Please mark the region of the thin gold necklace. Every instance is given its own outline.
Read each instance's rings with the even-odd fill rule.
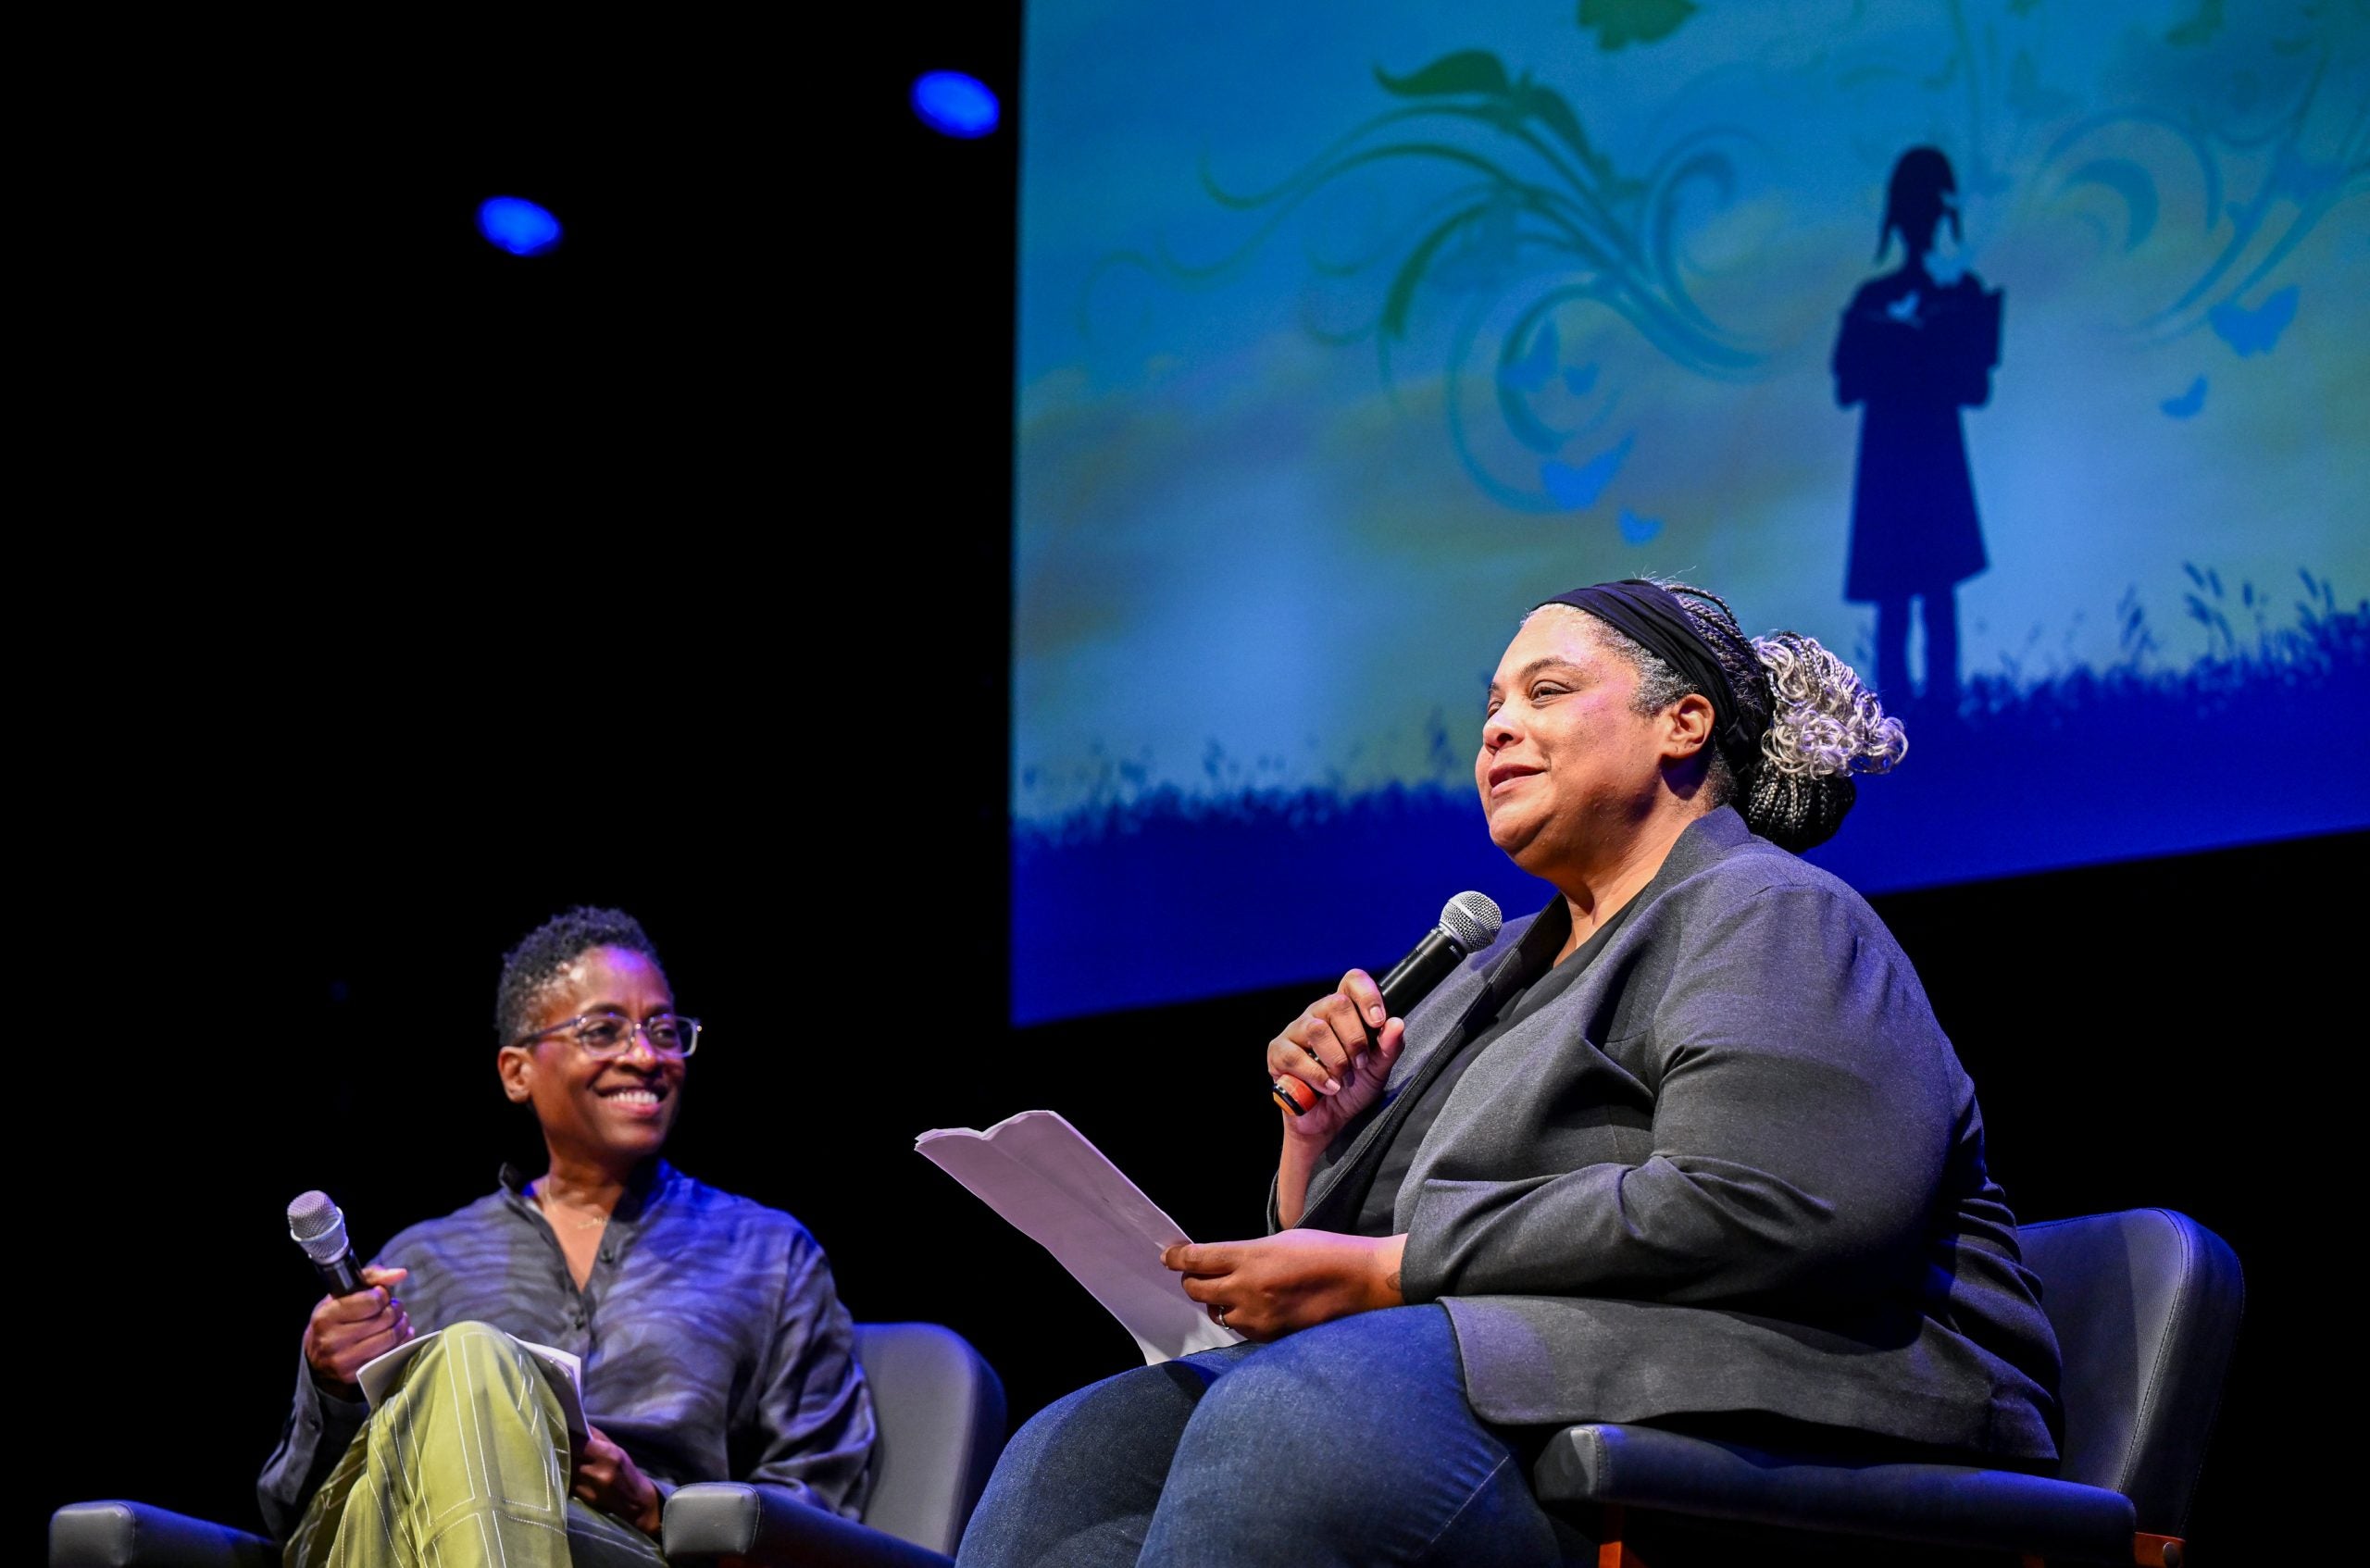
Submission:
[[[555,1210],[563,1214],[568,1212],[543,1188],[540,1183],[536,1187],[535,1195],[540,1208],[544,1212],[547,1222],[555,1221]],[[604,1212],[596,1213],[592,1218],[577,1219],[570,1215],[570,1227],[572,1231],[581,1231],[606,1225],[610,1215]]]

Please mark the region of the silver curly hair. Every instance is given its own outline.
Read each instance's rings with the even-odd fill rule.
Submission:
[[[1854,772],[1887,772],[1905,758],[1909,743],[1902,720],[1885,715],[1876,695],[1863,686],[1855,670],[1840,656],[1807,636],[1783,631],[1750,642],[1766,671],[1774,701],[1771,723],[1760,744],[1764,764],[1790,776],[1820,777]]]

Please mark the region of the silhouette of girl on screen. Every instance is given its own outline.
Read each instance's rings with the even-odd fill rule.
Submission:
[[[1839,406],[1863,405],[1845,599],[1877,605],[1877,687],[1896,703],[1911,692],[1907,656],[1910,600],[1921,601],[1926,636],[1924,704],[1945,715],[1959,706],[1959,677],[1955,585],[1987,567],[1958,410],[1988,402],[1990,372],[2000,363],[2001,293],[1932,252],[1943,218],[1963,241],[1952,169],[1941,151],[1919,146],[1902,155],[1891,174],[1877,258],[1881,263],[1897,234],[1907,255],[1902,268],[1862,285],[1846,310],[1832,362]]]

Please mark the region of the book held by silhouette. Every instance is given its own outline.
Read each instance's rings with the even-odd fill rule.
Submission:
[[[582,1400],[580,1359],[568,1351],[508,1336],[536,1362],[559,1401],[571,1440],[580,1455],[588,1437],[588,1424]],[[367,1406],[373,1411],[393,1391],[405,1366],[443,1332],[439,1330],[417,1336],[365,1363],[356,1375]]]
[[[1133,1338],[1149,1363],[1240,1342],[1243,1337],[1211,1321],[1204,1307],[1184,1295],[1181,1279],[1159,1261],[1166,1247],[1189,1240],[1180,1228],[1065,1118],[1049,1110],[1019,1112],[983,1131],[968,1128],[933,1129],[918,1136],[915,1147],[1018,1229],[1047,1249]]]

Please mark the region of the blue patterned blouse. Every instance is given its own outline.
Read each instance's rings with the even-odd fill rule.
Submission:
[[[695,1181],[661,1161],[650,1167],[613,1211],[585,1288],[576,1288],[557,1241],[514,1168],[504,1168],[499,1190],[448,1215],[406,1228],[373,1262],[411,1271],[397,1291],[419,1333],[472,1319],[580,1356],[588,1419],[624,1449],[664,1493],[692,1482],[734,1480],[780,1486],[819,1507],[854,1517],[864,1501],[875,1430],[868,1392],[853,1353],[853,1327],[818,1243],[793,1216]],[[367,1415],[363,1405],[323,1395],[300,1360],[293,1404],[280,1444],[257,1482],[266,1525],[283,1540]]]

